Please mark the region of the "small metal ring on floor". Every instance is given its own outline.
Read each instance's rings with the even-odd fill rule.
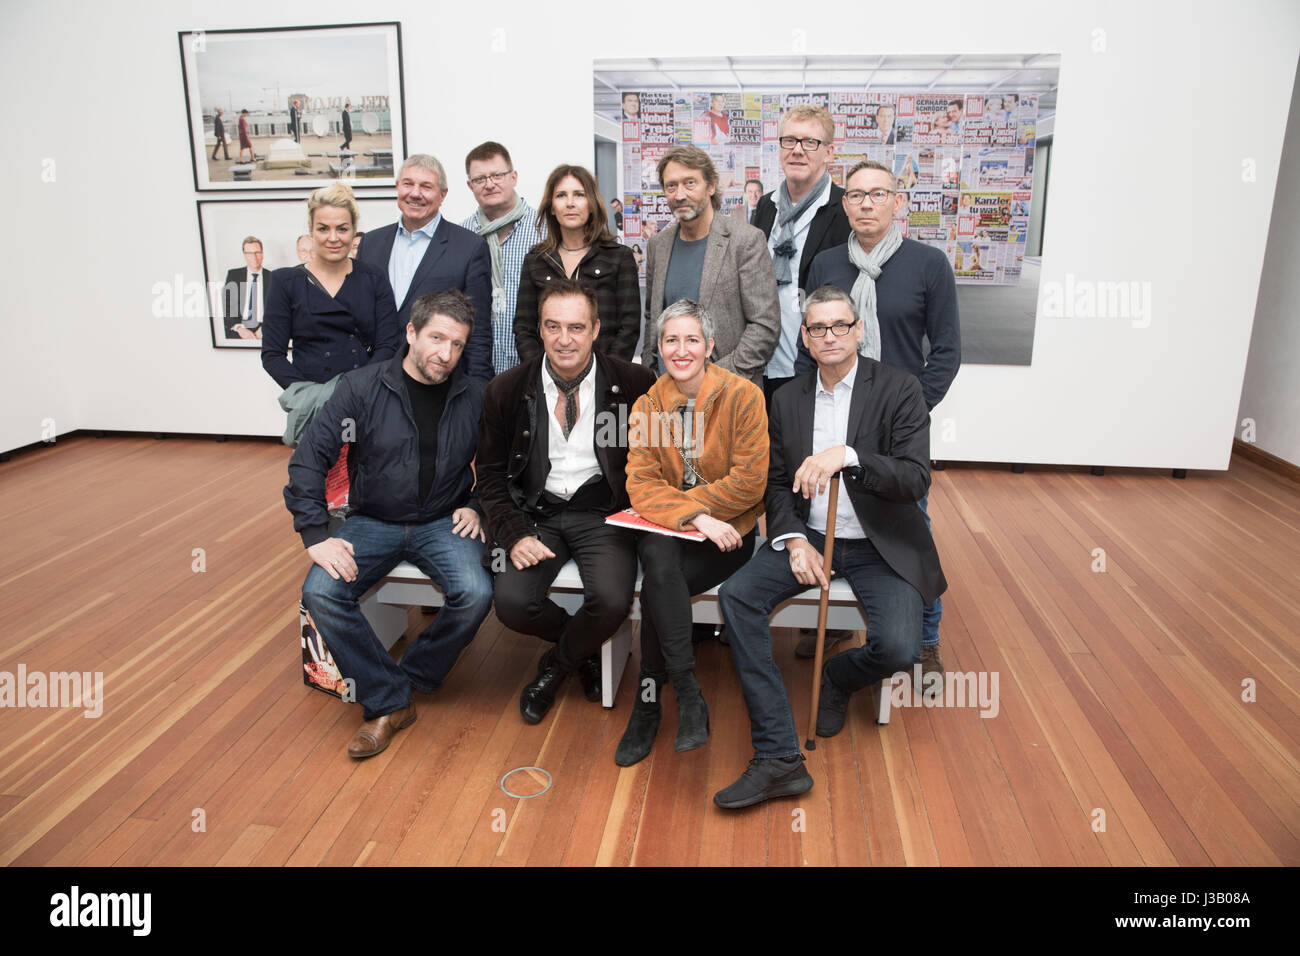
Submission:
[[[508,771],[501,779],[499,785],[501,790],[512,798],[527,799],[539,796],[549,791],[554,782],[550,773],[539,767],[533,766],[524,766]],[[544,775],[547,780],[546,786],[536,794],[515,794],[506,787],[506,780],[516,772],[534,770]]]

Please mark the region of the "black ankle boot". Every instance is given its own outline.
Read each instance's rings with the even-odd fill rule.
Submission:
[[[677,752],[686,752],[703,746],[709,736],[709,718],[708,709],[693,671],[686,671],[672,675],[679,716],[679,729],[674,742],[674,747]]]
[[[645,758],[650,752],[660,724],[662,711],[660,697],[666,682],[666,674],[653,675],[642,671],[638,680],[636,699],[628,725],[616,750],[615,761],[618,766],[631,766]]]

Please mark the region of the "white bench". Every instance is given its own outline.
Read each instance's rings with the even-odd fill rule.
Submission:
[[[402,635],[407,625],[406,608],[410,606],[439,607],[443,602],[442,593],[426,575],[408,561],[398,565],[362,599],[361,609],[386,648],[390,648]],[[639,591],[642,577],[638,573],[633,604],[628,618],[601,647],[602,704],[608,708],[614,707],[614,695],[630,655],[633,632],[632,621],[640,619]],[[826,625],[828,629],[862,630],[867,622],[847,581],[837,578],[831,582]],[[816,628],[821,590],[813,587],[778,605],[770,620],[772,626]],[[550,590],[550,598],[572,614],[582,606],[583,588],[576,563],[570,559],[559,572]],[[716,587],[692,598],[693,621],[700,623],[721,623]],[[877,724],[888,724],[890,716],[890,681],[887,677],[880,686]]]

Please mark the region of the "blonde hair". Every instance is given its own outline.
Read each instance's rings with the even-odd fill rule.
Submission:
[[[781,117],[780,129],[783,133],[787,124],[792,121],[813,120],[821,123],[825,134],[826,143],[832,143],[834,139],[834,122],[827,108],[820,106],[808,104],[801,104],[790,108]]]
[[[359,209],[352,190],[345,183],[335,183],[316,189],[311,195],[308,201],[308,215],[309,231],[314,225],[314,212],[323,205],[346,210],[350,216],[352,226],[355,230],[359,217]]]

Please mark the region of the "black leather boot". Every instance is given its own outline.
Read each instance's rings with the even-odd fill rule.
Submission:
[[[618,766],[631,766],[645,758],[651,751],[661,720],[662,712],[660,697],[667,680],[664,674],[652,674],[642,671],[638,680],[636,700],[625,732],[616,750],[615,761]]]
[[[692,670],[672,674],[672,680],[679,713],[679,729],[674,742],[674,747],[677,752],[685,752],[702,747],[709,737],[709,719],[708,708]]]

